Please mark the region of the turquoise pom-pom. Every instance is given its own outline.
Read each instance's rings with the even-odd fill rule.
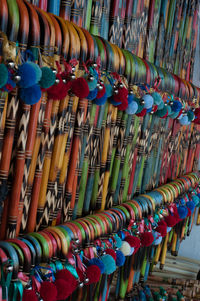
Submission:
[[[194,112],[192,111],[188,111],[187,113],[188,121],[190,122],[194,120],[195,116]]]
[[[87,79],[87,76],[85,76],[85,80],[86,79],[88,84],[89,90],[90,91],[94,90],[97,86],[97,81],[95,77],[94,80],[91,81]]]
[[[106,100],[107,100],[107,96],[106,91],[105,93],[102,97],[97,99],[97,97],[94,101],[94,103],[97,105],[101,105],[105,104]]]
[[[186,115],[184,116],[183,117],[179,119],[179,121],[181,124],[182,125],[186,125],[190,124],[189,119],[188,121],[188,116]]]
[[[133,101],[129,103],[127,108],[126,111],[127,114],[132,115],[136,113],[138,109],[138,105],[136,101]]]
[[[119,267],[123,266],[125,262],[125,257],[123,253],[119,250],[117,250],[116,253],[116,265]]]
[[[116,269],[116,264],[114,259],[111,255],[107,254],[105,256],[104,254],[101,258],[102,261],[105,267],[105,274],[109,275],[113,273]]]
[[[144,104],[144,108],[149,109],[153,106],[154,102],[154,100],[152,96],[148,94],[145,95],[141,98],[143,99],[145,103]]]
[[[176,119],[178,117],[179,113],[180,112],[173,112],[172,110],[172,114],[171,112],[170,116],[172,119]]]
[[[121,248],[122,244],[122,240],[117,234],[114,236],[115,242],[116,249],[117,248]]]
[[[162,110],[163,109],[165,105],[163,99],[160,104],[158,106],[157,110]]]
[[[170,105],[169,105],[167,105],[167,110],[169,116],[172,112],[171,107]]]
[[[38,72],[37,74],[38,69],[30,62],[26,62],[18,67],[18,74],[21,78],[21,79],[18,83],[18,85],[22,88],[27,88],[32,86],[38,83]]]
[[[8,81],[8,71],[7,67],[3,64],[0,64],[0,88],[1,88],[6,85],[6,84]]]
[[[95,89],[90,91],[89,95],[87,97],[88,100],[94,100],[96,97],[98,93],[98,89],[96,87]]]
[[[157,116],[162,117],[166,115],[167,113],[167,106],[164,106],[163,109],[159,110],[155,113]]]
[[[141,112],[144,108],[143,104],[142,106],[139,99],[138,98],[134,98],[134,101],[136,101],[138,105],[138,110],[137,108],[136,114],[141,113]]]
[[[162,103],[163,103],[163,102],[162,98],[160,94],[156,92],[154,92],[150,95],[152,96],[154,100],[154,104],[158,106]]]
[[[41,70],[42,74],[41,79],[39,85],[40,83],[40,85],[43,89],[47,89],[54,85],[56,79],[56,75],[55,74],[52,70],[51,68],[47,67],[42,67]]]
[[[90,266],[91,265],[95,265],[99,267],[101,271],[101,274],[105,273],[105,266],[103,262],[103,261],[98,258],[94,258],[90,260],[88,264]]]
[[[113,87],[109,84],[105,84],[106,93],[108,98],[112,96],[113,94]]]
[[[32,105],[36,103],[40,100],[41,96],[41,90],[39,85],[34,85],[28,88],[21,88],[19,94],[22,101],[26,104]]]

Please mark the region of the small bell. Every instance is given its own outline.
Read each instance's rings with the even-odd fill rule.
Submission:
[[[129,91],[130,96],[131,95],[133,95],[133,90],[131,88]]]
[[[93,63],[93,67],[96,68],[97,68],[97,64],[95,63]]]
[[[84,281],[85,284],[89,283],[89,279],[87,278],[85,278]]]
[[[78,244],[80,243],[80,240],[79,239],[75,239],[75,243]]]
[[[191,109],[194,113],[195,109],[195,108],[191,108]]]
[[[19,75],[15,75],[13,79],[14,82],[17,83],[21,80],[21,76]]]
[[[94,76],[90,74],[88,77],[89,82],[90,81],[94,81],[95,77],[94,79]]]
[[[170,101],[169,104],[171,107],[173,105],[173,101]]]
[[[114,93],[115,95],[118,94],[119,90],[118,92],[118,89],[114,89]]]
[[[57,78],[56,77],[55,84],[59,84],[60,80]]]
[[[79,252],[78,248],[74,249],[73,252],[74,254],[78,254]]]
[[[72,69],[73,74],[74,73],[76,69],[75,66],[72,66],[71,71]]]
[[[154,111],[152,109],[150,113],[152,116],[154,113]]]
[[[99,88],[100,84],[101,83],[97,83],[97,88]]]
[[[121,82],[119,85],[120,88],[123,88],[124,86]]]
[[[103,86],[101,85],[99,85],[98,89],[101,90],[103,89]]]
[[[163,105],[167,106],[169,104],[166,103]]]
[[[83,281],[82,283],[81,281],[78,286],[80,287],[78,288],[82,288],[84,285]]]
[[[104,84],[103,80],[100,79],[100,84],[103,85]]]
[[[9,61],[7,65],[8,65],[9,68],[14,69],[15,65],[16,64],[12,61]]]
[[[76,77],[74,73],[73,72],[71,75],[70,73],[70,77],[73,81]]]
[[[57,71],[54,67],[52,70],[55,75],[57,74]]]
[[[144,106],[145,102],[142,98],[140,102],[142,106],[143,104]]]
[[[5,271],[8,273],[12,272],[13,270],[13,266],[9,264],[5,267]]]
[[[63,79],[63,83],[66,84],[67,83],[66,79]]]

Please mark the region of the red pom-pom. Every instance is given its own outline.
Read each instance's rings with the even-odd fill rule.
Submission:
[[[106,254],[108,254],[112,256],[115,261],[116,261],[117,255],[116,257],[116,253],[113,249],[109,248],[105,250]]]
[[[87,81],[82,77],[81,77],[79,78],[78,78],[72,81],[71,86],[72,93],[76,95],[77,97],[82,98],[86,98],[89,94],[89,89]]]
[[[199,118],[200,120],[200,108],[196,108],[194,112],[194,113],[198,120]]]
[[[173,209],[173,213],[176,220],[176,223],[180,222],[181,219],[180,218],[178,213],[177,206],[174,206]]]
[[[58,279],[62,279],[70,283],[72,287],[76,288],[77,284],[76,278],[73,276],[71,272],[66,269],[63,269],[56,272],[58,273],[56,273],[55,277],[58,281]]]
[[[47,91],[49,99],[58,100],[64,99],[68,93],[69,90],[71,86],[71,82],[69,81],[66,83],[64,83],[60,75],[57,75],[57,79],[59,79],[59,83],[54,85],[47,89]]]
[[[23,292],[23,296],[22,301],[38,301],[38,297],[36,295],[35,291],[31,290],[29,290],[25,289]]]
[[[140,247],[140,239],[137,237],[130,235],[126,237],[125,240],[126,241],[130,244],[131,247],[134,247],[134,254],[137,252]]]
[[[138,117],[144,117],[146,115],[147,109],[145,107],[141,112],[136,114]]]
[[[89,280],[90,281],[86,284],[88,285],[93,283],[97,283],[100,279],[101,275],[101,271],[99,267],[95,265],[92,265],[88,267],[86,271],[86,275]]]
[[[190,208],[186,208],[188,209],[188,212],[187,217],[190,217],[191,216],[191,212]]]
[[[55,285],[54,284],[54,283],[48,281],[44,281],[41,285],[40,292],[40,296],[42,297],[43,301],[56,301],[57,299],[57,289]]]
[[[174,227],[176,225],[177,221],[174,215],[169,214],[169,215],[165,217],[165,221],[168,227]]]
[[[59,279],[55,281],[55,285],[57,289],[57,300],[64,300],[68,298],[73,292],[75,290],[74,287],[73,288],[69,282],[62,279]]]
[[[119,110],[124,111],[128,106],[128,90],[124,87],[118,89],[118,93],[113,96],[114,101],[117,103],[119,103],[120,101],[121,104],[117,106]]]
[[[96,98],[98,99],[104,96],[105,92],[106,92],[105,87],[106,86],[102,85],[103,89],[99,90],[98,91]]]
[[[158,222],[158,227],[156,229],[157,232],[161,234],[162,237],[165,237],[167,234],[167,223],[163,220],[162,220]]]
[[[141,244],[143,247],[147,247],[151,245],[153,243],[154,239],[154,237],[152,233],[150,232],[145,232],[143,233],[142,233],[140,238],[141,240]]]

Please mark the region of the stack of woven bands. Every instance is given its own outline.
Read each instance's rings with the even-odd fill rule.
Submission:
[[[17,300],[22,297],[23,287],[31,286],[24,295],[24,300],[38,300],[39,296],[45,301],[65,300],[68,296],[74,300],[107,300],[112,279],[117,266],[122,267],[116,271],[118,276],[117,297],[124,298],[126,293],[130,293],[134,284],[147,277],[150,267],[160,259],[162,268],[168,244],[175,255],[178,250],[180,242],[191,229],[194,219],[195,208],[199,206],[199,177],[198,173],[200,161],[200,110],[199,105],[200,89],[189,82],[103,39],[72,23],[21,0],[2,0],[0,4],[0,179],[0,237],[7,240],[0,242],[1,260],[1,282],[3,298],[7,300],[9,291],[9,300]],[[37,266],[43,262],[49,264],[44,267]],[[38,233],[26,234],[37,230],[43,230]],[[166,186],[150,191],[162,184]],[[24,273],[31,273],[28,279]],[[89,269],[90,259],[93,267]],[[64,269],[60,276],[57,272]],[[165,184],[173,179],[172,184]],[[94,246],[89,244],[95,240]]]
[[[108,300],[111,286],[116,280],[115,294],[116,300],[122,299],[133,300],[139,294],[136,288],[139,283],[146,281],[149,273],[160,259],[162,269],[164,265],[167,249],[173,254],[177,252],[181,241],[191,230],[194,219],[195,208],[200,206],[200,199],[199,178],[197,174],[191,173],[159,188],[140,196],[133,200],[107,210],[54,227],[49,227],[37,233],[30,233],[22,237],[0,242],[1,272],[1,286],[4,300],[21,300],[23,295],[23,300],[37,300],[41,298],[45,301],[68,300]]]

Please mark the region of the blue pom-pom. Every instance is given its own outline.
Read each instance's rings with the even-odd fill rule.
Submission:
[[[154,103],[154,100],[152,96],[148,94],[145,95],[141,98],[143,99],[145,103],[144,104],[144,108],[148,109],[152,107]]]
[[[150,113],[152,111],[152,107],[151,107],[147,109],[146,112],[146,113]]]
[[[8,71],[7,67],[3,64],[0,64],[0,88],[1,88],[6,85],[6,84],[8,81]]]
[[[195,203],[193,201],[189,201],[186,203],[187,208],[188,208],[191,210],[192,214],[195,208]]]
[[[189,125],[190,123],[189,119],[188,121],[188,116],[186,115],[187,116],[183,116],[183,117],[179,119],[180,124],[183,125]]]
[[[184,206],[180,206],[177,208],[180,219],[184,219],[187,215],[188,213],[188,209]]]
[[[36,73],[36,83],[38,83],[41,79],[42,75],[42,71],[38,64],[33,63],[35,62],[28,61],[30,62],[26,62],[29,64],[33,67]]]
[[[32,105],[36,103],[40,100],[41,96],[41,90],[39,85],[34,85],[28,88],[20,89],[20,92],[19,92],[21,100],[26,104]]]
[[[90,91],[89,95],[87,97],[88,100],[94,100],[96,98],[98,91],[98,90],[96,87],[95,89]]]
[[[106,93],[108,98],[112,96],[113,94],[113,87],[109,84],[105,84]]]
[[[121,237],[122,240],[126,239],[124,238],[126,237],[124,232],[123,231],[119,231],[118,233],[119,237]]]
[[[128,104],[130,104],[134,99],[133,95],[132,94],[128,94]]]
[[[122,240],[116,233],[114,237],[115,241],[115,244],[116,248],[121,248],[122,244]]]
[[[18,75],[21,76],[21,80],[19,81],[18,85],[23,88],[27,88],[32,86],[36,84],[37,84],[37,80],[38,76],[37,75],[37,71],[34,65],[29,62],[26,62],[18,67]]]
[[[90,266],[91,265],[95,265],[99,267],[101,271],[101,274],[105,273],[105,266],[102,260],[101,260],[97,258],[94,258],[90,260],[88,264]]]
[[[105,267],[105,274],[109,275],[113,273],[116,269],[116,263],[114,259],[111,255],[107,254],[105,256],[104,254],[101,258],[101,260],[102,260]]]
[[[114,104],[112,105],[117,106],[121,104],[121,102],[115,102],[113,98],[111,97],[109,100],[111,104]]]
[[[142,301],[146,301],[147,300],[145,294],[141,289],[139,292],[139,300]]]
[[[138,105],[136,101],[131,101],[128,105],[127,110],[126,108],[126,113],[130,115],[132,115],[136,113],[138,109]]]
[[[116,260],[116,265],[119,267],[123,266],[125,262],[125,257],[123,253],[119,250],[116,251],[116,257],[117,255]]]
[[[172,105],[171,108],[173,112],[180,112],[181,108],[182,110],[182,105],[180,101],[176,100],[174,100]]]
[[[106,100],[107,100],[107,96],[106,91],[105,93],[102,97],[97,99],[97,97],[94,101],[94,103],[97,105],[101,105],[105,104]]]

